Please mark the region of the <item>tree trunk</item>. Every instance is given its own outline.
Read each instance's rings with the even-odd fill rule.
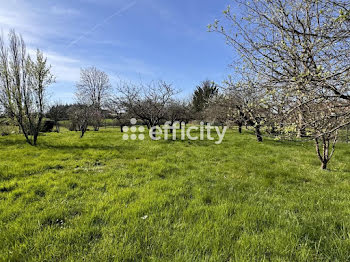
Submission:
[[[31,140],[28,135],[25,135],[26,141],[29,145],[33,146],[33,144]]]
[[[326,137],[325,135],[321,136],[321,139],[318,137],[315,138],[315,141],[316,151],[320,161],[321,161],[321,168],[322,170],[326,170],[329,162],[331,160],[335,150],[335,146],[337,142],[338,132],[336,132],[332,143],[332,145],[330,141],[331,137]],[[322,145],[322,150],[321,148]]]
[[[238,131],[241,135],[242,133],[242,125],[240,122],[238,125]]]
[[[19,120],[18,119],[19,127],[20,131],[24,134],[26,141],[29,145],[33,146],[33,144],[23,125],[23,123]]]
[[[156,137],[156,132],[154,129],[151,134],[151,138],[153,141]]]
[[[36,146],[37,144],[37,140],[40,132],[41,120],[41,118],[38,122],[38,124],[36,128],[34,126],[33,131],[33,145]]]
[[[174,125],[174,121],[172,121],[170,127],[171,127],[170,130],[170,134],[173,134]]]
[[[81,134],[80,138],[83,138],[86,131],[87,131],[87,127],[89,126],[86,125],[82,125],[84,126],[81,126],[80,130],[81,128]]]
[[[157,130],[153,127],[156,127],[156,125],[152,125],[151,128],[154,128],[151,134],[151,139],[154,140],[155,139],[157,135]]]
[[[34,134],[33,141],[33,145],[36,146],[37,144],[37,142],[38,134]]]
[[[304,116],[301,110],[300,110],[298,114],[298,120],[299,124],[298,122],[297,133],[297,138],[301,138],[306,136],[306,130],[304,120]]]
[[[256,125],[255,128],[255,132],[257,139],[258,142],[262,142],[263,140],[262,135],[260,129],[260,125]]]

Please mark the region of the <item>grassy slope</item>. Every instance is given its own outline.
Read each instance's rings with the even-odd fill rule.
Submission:
[[[35,261],[42,260],[122,260],[187,261],[206,260],[210,261],[259,260],[265,259],[302,261],[319,260],[350,260],[350,178],[349,145],[340,145],[331,164],[332,172],[321,171],[311,144],[269,141],[259,144],[255,142],[254,136],[248,134],[240,135],[230,130],[221,146],[211,142],[169,141],[122,141],[118,129],[104,129],[99,132],[89,132],[82,141],[75,133],[50,134],[41,137],[37,148],[28,147],[21,136],[0,137],[0,260],[19,260],[25,258]]]

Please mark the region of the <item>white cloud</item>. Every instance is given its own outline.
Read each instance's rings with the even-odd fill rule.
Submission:
[[[49,53],[45,53],[49,63],[51,64],[53,73],[56,77],[56,81],[59,82],[63,81],[66,82],[76,82],[79,80],[80,74],[80,69],[82,66],[82,62],[79,60],[69,57],[53,53],[47,52]]]
[[[49,52],[43,51],[44,55],[47,59],[48,63],[52,66],[52,72],[56,78],[56,82],[76,82],[79,80],[80,74],[80,68],[82,67],[82,63],[80,60],[70,57],[58,54],[53,52]],[[28,48],[27,51],[30,56],[34,57],[36,53],[36,49]]]
[[[56,81],[59,82],[63,81],[70,82],[76,82],[79,80],[80,72],[80,68],[75,66],[70,65],[56,64],[52,64],[52,72],[56,77]]]
[[[74,47],[67,49],[68,42],[75,38],[77,39],[72,42],[74,44],[101,27],[107,23],[113,18],[122,14],[131,8],[136,5],[137,1],[127,2],[126,6],[124,0],[120,0],[118,8],[122,7],[113,14],[106,18],[86,32],[82,23],[75,23],[76,16],[84,14],[74,9],[63,6],[63,3],[52,5],[53,1],[38,1],[36,5],[24,0],[9,0],[0,8],[0,31],[3,30],[5,35],[11,29],[15,29],[17,33],[22,34],[27,46],[28,53],[33,56],[36,52],[36,48],[40,48],[48,59],[48,63],[52,65],[52,72],[56,78],[56,83],[52,89],[54,93],[53,100],[57,97],[66,98],[71,98],[74,91],[74,84],[80,79],[80,68],[93,65],[105,71],[112,77],[115,75],[123,75],[130,79],[136,75],[140,75],[140,77],[154,78],[158,69],[148,64],[141,60],[128,57],[119,57],[117,60],[106,63],[105,57],[93,57],[92,53],[87,56],[79,55],[84,53]],[[88,41],[95,45],[116,46],[127,46],[127,43],[115,40],[103,39],[95,39],[91,37],[87,37],[84,41]],[[114,1],[108,0],[111,4],[115,5]],[[96,0],[90,0],[98,3],[100,2]],[[74,54],[72,50],[78,50]],[[64,89],[65,94],[61,93]]]
[[[28,5],[28,3],[22,0],[10,0],[7,4],[3,5],[0,11],[0,30],[2,30],[5,36],[11,28],[22,35],[27,45],[27,51],[32,57],[36,52],[36,48],[40,48],[48,59],[48,63],[52,65],[52,70],[57,82],[64,81],[75,82],[79,80],[80,68],[82,64],[80,60],[56,52],[48,51],[51,48],[47,45],[53,46],[52,39],[59,38],[61,39],[68,38],[72,33],[71,29],[63,28],[64,25],[60,23],[60,19],[51,15],[75,15],[79,14],[77,10],[55,6],[53,6],[47,13],[47,6],[45,6],[38,8],[33,5]]]
[[[22,0],[9,0],[7,3],[2,5],[0,9],[0,28],[5,34],[11,29],[15,29],[17,32],[22,34],[25,41],[28,45],[43,46],[48,44],[48,40],[57,37],[69,39],[74,34],[72,31],[73,29],[64,25],[60,16],[54,16],[52,12],[74,12],[73,9],[66,9],[55,7],[57,8],[52,7],[51,10],[47,2],[43,2],[38,5],[39,7]]]
[[[45,54],[48,59],[49,60],[55,62],[65,63],[75,64],[80,63],[80,60],[65,56],[57,54],[57,53],[50,52],[46,52]]]

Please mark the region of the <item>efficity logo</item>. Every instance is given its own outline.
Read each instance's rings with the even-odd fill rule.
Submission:
[[[202,141],[206,140],[213,141],[218,145],[221,144],[225,136],[227,130],[227,126],[225,126],[221,129],[217,126],[213,126],[209,123],[206,124],[202,121],[199,126],[188,126],[183,122],[176,122],[171,125],[171,122],[167,122],[162,126],[157,126],[151,127],[148,131],[148,135],[151,139],[157,141],[162,140],[188,140],[195,141],[199,140]],[[142,126],[136,127],[137,121],[135,118],[130,119],[131,127],[125,126],[123,128],[124,135],[123,136],[123,140],[145,140],[146,136],[145,135],[146,129]]]

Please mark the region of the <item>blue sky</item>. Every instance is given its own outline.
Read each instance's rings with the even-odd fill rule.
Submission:
[[[221,17],[222,12],[230,2],[229,0],[114,0],[63,0],[59,1],[47,0],[35,0],[31,1],[21,0],[1,0],[0,17],[0,26],[5,35],[11,27],[23,35],[30,53],[39,48],[45,52],[56,76],[56,83],[50,89],[50,101],[74,102],[74,94],[75,84],[79,79],[80,68],[91,66],[95,66],[107,72],[110,76],[112,84],[118,83],[119,79],[134,81],[146,81],[162,79],[171,83],[177,88],[183,91],[182,96],[190,95],[199,82],[208,78],[220,82],[232,71],[228,66],[233,61],[233,53],[220,35],[207,32],[207,25],[216,19]]]

